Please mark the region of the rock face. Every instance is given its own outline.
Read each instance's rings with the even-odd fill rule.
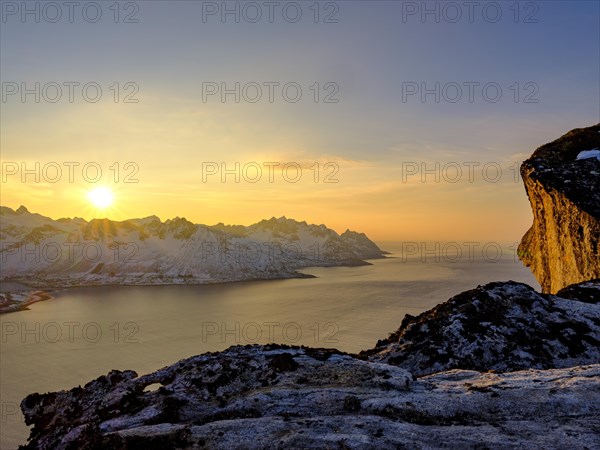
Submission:
[[[519,247],[519,257],[532,270],[545,293],[555,293],[568,285],[600,277],[600,160],[595,157],[577,159],[581,152],[600,148],[600,124],[587,128],[573,130],[557,140],[539,148],[521,165],[521,173],[533,212],[533,225],[523,237]]]
[[[35,424],[29,444],[23,449],[97,449],[300,448],[438,448],[442,446],[472,448],[525,448],[598,448],[600,441],[597,429],[600,424],[600,365],[543,371],[532,370],[503,374],[456,370],[415,379],[400,367],[361,360],[335,351],[271,345],[261,346],[233,347],[224,352],[193,357],[142,377],[131,371],[113,371],[81,387],[56,393],[29,396],[21,403],[27,424]],[[145,388],[161,383],[158,389],[146,392]]]
[[[371,350],[355,356],[334,350],[274,345],[235,346],[223,352],[195,356],[141,377],[132,371],[113,371],[81,387],[54,393],[30,395],[20,404],[28,425],[34,424],[28,444],[23,449],[76,449],[319,448],[526,448],[600,448],[600,304],[591,301],[600,294],[600,281],[567,288],[568,298],[539,294],[521,283],[491,283],[459,295],[416,318],[407,315],[398,331]],[[528,367],[540,368],[501,374],[481,372],[486,370],[511,371]],[[585,296],[585,303],[576,299],[578,295]]]
[[[404,368],[416,375],[423,375],[451,369],[492,370],[505,372],[531,368],[541,369],[569,367],[583,364],[600,363],[600,303],[592,303],[600,297],[600,280],[569,287],[562,291],[567,298],[539,293],[527,285],[515,282],[493,283],[462,293],[416,317],[406,316],[399,329],[388,338],[378,342],[375,348],[361,353],[361,356],[373,361],[383,362]]]

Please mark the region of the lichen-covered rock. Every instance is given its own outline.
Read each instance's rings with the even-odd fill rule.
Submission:
[[[553,293],[569,285],[592,279],[600,278],[600,160],[595,157],[577,159],[581,152],[600,148],[600,124],[591,127],[573,130],[555,141],[540,147],[521,165],[521,173],[533,212],[533,225],[523,237],[518,249],[521,260],[530,268],[542,287],[542,292]]]
[[[540,294],[528,285],[514,282],[488,284],[462,293],[416,317],[406,316],[399,329],[388,338],[378,342],[375,348],[361,353],[362,357],[403,367],[417,376],[452,369],[512,371],[530,368],[542,369],[568,367],[584,364],[600,363],[600,303],[593,303],[590,299],[600,297],[600,283],[590,282],[568,287],[563,291],[567,298],[546,294]]]
[[[404,369],[390,365],[366,361],[336,351],[271,345],[230,348],[223,352],[196,356],[139,378],[134,372],[114,371],[81,387],[55,393],[30,395],[21,404],[27,423],[35,426],[26,449],[115,449],[282,448],[471,448],[598,448],[600,440],[597,430],[600,425],[600,365],[545,371],[529,371],[500,374],[455,370],[415,379]],[[154,390],[145,389],[158,383],[160,387]]]
[[[114,371],[89,383],[83,387],[57,393],[28,395],[21,405],[27,424],[34,424],[28,448],[66,449],[71,448],[134,448],[144,439],[144,448],[187,448],[211,441],[211,446],[219,444],[220,423],[236,423],[237,436],[249,445],[262,435],[275,442],[282,426],[290,418],[340,416],[355,414],[363,400],[384,399],[391,392],[402,392],[410,387],[412,376],[404,370],[396,367],[363,361],[334,350],[291,347],[275,345],[261,346],[233,347],[221,353],[210,353],[190,358],[142,377],[133,372]],[[260,420],[265,417],[274,417],[272,436],[265,425],[259,425],[254,437],[252,432],[244,433],[242,424],[244,420]],[[148,392],[145,388],[159,385],[157,389]]]
[[[556,295],[559,297],[572,299],[588,303],[600,304],[600,278],[595,280],[591,280],[587,282],[569,286],[558,291]]]

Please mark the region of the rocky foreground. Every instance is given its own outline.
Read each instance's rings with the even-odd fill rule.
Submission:
[[[514,371],[530,368],[539,369],[562,368],[585,364],[600,362],[600,279],[572,286],[564,290],[565,297],[540,294],[528,285],[514,282],[492,283],[462,293],[416,317],[407,315],[399,329],[388,338],[378,342],[375,348],[361,353],[371,360],[397,365],[416,375],[424,375],[452,369]]]
[[[571,293],[585,292],[585,301],[536,293],[526,285],[509,282],[490,284],[462,294],[417,317],[406,316],[399,330],[372,350],[354,356],[334,350],[274,345],[236,346],[222,352],[195,356],[141,377],[132,371],[113,371],[81,387],[55,393],[29,395],[21,405],[27,424],[34,425],[27,449],[108,449],[283,448],[533,448],[600,448],[600,303],[589,302],[600,295],[600,281],[569,288]],[[547,369],[514,371],[528,367]]]

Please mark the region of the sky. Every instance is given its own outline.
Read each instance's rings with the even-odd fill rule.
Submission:
[[[518,165],[538,147],[573,129],[600,122],[600,1],[401,2],[386,1],[212,2],[193,1],[81,2],[73,7],[63,2],[0,2],[0,77],[2,82],[0,145],[2,165],[1,204],[15,209],[24,204],[30,211],[53,217],[107,217],[116,220],[157,215],[163,220],[180,216],[197,223],[252,224],[262,219],[281,216],[329,226],[339,232],[349,229],[363,232],[378,242],[410,239],[517,242],[533,221],[528,200],[518,173]],[[112,204],[100,208],[88,195],[101,187],[112,192]]]

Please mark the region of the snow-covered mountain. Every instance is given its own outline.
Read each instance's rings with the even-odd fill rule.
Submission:
[[[213,226],[199,225],[179,217],[163,222],[155,216],[118,222],[107,219],[94,219],[89,221],[79,218],[55,220],[29,211],[23,205],[15,211],[7,207],[0,207],[0,253],[1,263],[0,280],[22,280],[35,287],[107,284],[189,284],[277,278],[300,277],[297,269],[310,266],[332,266],[366,264],[363,259],[381,258],[383,252],[363,234],[348,230],[341,235],[323,225],[312,225],[283,217],[265,220],[249,226],[217,224]]]

